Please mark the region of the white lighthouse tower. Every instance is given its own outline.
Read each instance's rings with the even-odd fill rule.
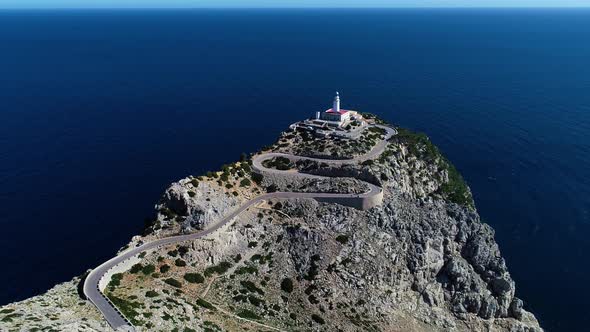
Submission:
[[[340,112],[340,103],[339,92],[336,92],[336,95],[333,102],[333,109],[332,107],[333,112],[338,113]]]

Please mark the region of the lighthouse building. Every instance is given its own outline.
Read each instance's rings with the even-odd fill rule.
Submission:
[[[332,107],[324,111],[318,111],[313,118],[293,124],[291,127],[294,130],[300,129],[314,132],[317,136],[333,136],[358,137],[360,133],[367,125],[367,123],[361,114],[357,113],[356,111],[341,109],[340,104],[340,97],[337,91],[332,104]]]
[[[316,120],[326,121],[326,125],[332,126],[343,127],[349,124],[351,120],[358,116],[357,112],[349,110],[345,110],[340,108],[340,99],[339,94],[337,91],[331,108],[323,112],[316,112]]]
[[[333,125],[341,126],[349,122],[352,114],[350,110],[344,110],[340,108],[340,101],[339,94],[337,91],[333,103],[333,107],[323,112],[316,112],[316,120],[322,120],[331,122],[335,122]]]

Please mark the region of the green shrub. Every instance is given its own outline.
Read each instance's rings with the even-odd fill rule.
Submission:
[[[204,281],[204,276],[199,273],[185,273],[184,275],[184,279],[189,282],[192,283],[203,283]]]
[[[465,206],[474,207],[473,199],[463,178],[453,165],[443,156],[435,145],[429,140],[428,136],[422,133],[416,133],[404,128],[397,128],[398,134],[394,137],[408,146],[408,150],[414,155],[429,162],[436,163],[442,171],[447,171],[449,180],[439,188],[438,193],[443,195],[448,201]]]
[[[214,273],[221,274],[225,273],[232,265],[231,263],[224,261],[223,261],[218,264],[214,266],[207,267],[204,272],[204,276],[208,277],[212,276]]]
[[[247,298],[249,302],[253,305],[258,307],[265,302],[263,299],[260,299],[255,296],[251,295],[250,294]]]
[[[131,323],[138,326],[140,322],[135,318],[140,314],[136,309],[142,308],[142,304],[138,302],[129,301],[115,296],[110,292],[107,296],[111,301],[121,312],[125,317],[129,319]]]
[[[121,273],[116,273],[111,276],[111,279],[108,285],[109,289],[114,290],[114,288],[120,285],[120,281],[122,280],[123,276],[123,274]]]
[[[251,185],[251,181],[249,179],[245,178],[240,181],[240,187],[246,187]]]
[[[130,273],[135,274],[143,270],[143,265],[139,263],[136,264],[134,264],[129,271]]]
[[[192,180],[191,178],[190,184],[191,182],[192,186],[196,188],[197,186],[198,188],[199,182],[197,179],[193,178]]]
[[[216,309],[212,304],[205,300],[201,298],[198,298],[196,302],[196,304],[204,308],[211,310],[216,310]]]
[[[260,295],[264,295],[264,291],[256,286],[256,284],[250,281],[240,281],[241,286],[248,290],[248,291],[253,292],[259,293]]]
[[[152,290],[148,290],[145,294],[146,297],[151,298],[159,296],[159,295],[156,291]]]
[[[254,182],[259,185],[260,185],[263,180],[263,175],[262,175],[258,173],[252,173],[251,177]]]
[[[182,245],[184,246],[179,246],[178,249],[177,249],[180,255],[183,256],[187,253],[189,252],[189,248],[190,247]]]
[[[312,320],[319,324],[325,324],[325,320],[323,318],[316,314],[312,314],[311,319],[312,317]]]
[[[346,244],[348,241],[348,235],[339,235],[336,237],[336,241],[337,241],[342,244]]]
[[[293,281],[289,278],[284,278],[281,283],[281,289],[286,292],[290,294],[293,290]]]
[[[169,271],[170,270],[170,266],[166,264],[165,264],[160,267],[160,271],[161,273],[165,273]]]
[[[177,288],[181,288],[182,286],[181,282],[173,278],[167,278],[169,279],[165,279],[164,282],[172,286]]]
[[[165,220],[172,220],[175,216],[176,218],[176,213],[173,212],[173,211],[166,207],[164,207],[164,208],[160,210],[160,212],[165,218]]]
[[[185,261],[179,258],[178,257],[175,261],[175,265],[179,267],[183,267],[187,265]]]
[[[242,318],[256,320],[260,320],[260,316],[259,316],[255,313],[247,309],[243,309],[237,313],[238,316]]]
[[[196,196],[196,193],[192,191],[188,191],[188,194],[191,198]]]
[[[316,254],[312,256],[311,257],[311,262],[310,267],[307,274],[303,278],[310,281],[312,280],[318,275],[319,271],[319,264],[317,263],[320,259],[320,255]]]
[[[155,266],[152,264],[151,264],[144,266],[142,269],[142,273],[146,275],[149,275],[155,272]]]
[[[238,275],[249,274],[253,274],[258,272],[258,268],[257,268],[253,266],[244,266],[237,269],[235,273]]]

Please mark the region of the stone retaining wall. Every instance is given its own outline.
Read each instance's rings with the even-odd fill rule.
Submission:
[[[280,188],[286,188],[287,185],[291,185],[294,188],[304,185],[307,181],[319,178],[323,178],[324,176],[306,174],[284,171],[277,172],[259,168],[253,165],[253,171],[264,176],[262,183],[264,187],[273,184]],[[381,205],[383,201],[383,191],[381,190],[378,194],[371,196],[347,197],[321,197],[313,198],[320,202],[334,203],[355,208],[362,210],[366,210],[378,205]]]

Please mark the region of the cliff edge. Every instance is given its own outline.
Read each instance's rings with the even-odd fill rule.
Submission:
[[[285,131],[276,143],[254,156],[271,153],[288,155],[303,151],[329,156],[329,148],[365,153],[384,141],[383,148],[375,157],[348,163],[274,156],[262,162],[264,168],[277,171],[262,174],[253,169],[252,157],[242,156],[240,161],[199,177],[188,177],[171,185],[156,206],[157,214],[142,236],[136,236],[122,252],[152,241],[180,234],[193,234],[209,228],[219,219],[258,196],[274,192],[331,193],[360,196],[372,187],[381,188],[382,200],[378,206],[362,209],[309,197],[285,198],[278,196],[256,202],[203,238],[166,245],[142,252],[133,266],[111,274],[103,293],[138,331],[241,331],[245,330],[286,331],[542,331],[534,315],[523,308],[523,301],[515,296],[515,285],[495,240],[492,228],[480,220],[470,191],[459,173],[426,136],[400,128],[390,137],[375,125],[359,138],[341,139],[335,144],[300,131]],[[108,326],[94,306],[79,295],[75,279],[39,296],[0,308],[0,330],[14,331],[55,330],[105,331]],[[303,173],[310,176],[288,176]]]

